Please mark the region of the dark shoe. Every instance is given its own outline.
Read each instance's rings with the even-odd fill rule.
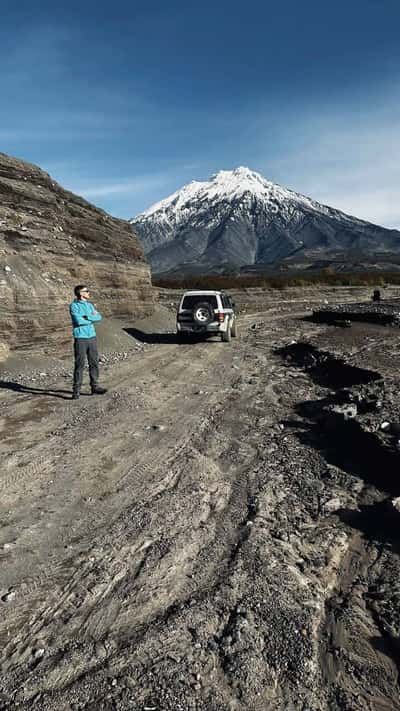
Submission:
[[[92,388],[92,395],[101,395],[106,393],[107,391],[108,390],[99,386],[97,386]]]
[[[80,393],[78,392],[73,392],[72,396],[72,400],[76,400],[79,399],[80,395]]]

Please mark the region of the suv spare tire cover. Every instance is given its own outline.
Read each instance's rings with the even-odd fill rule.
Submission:
[[[198,302],[194,307],[192,311],[193,320],[199,325],[206,326],[214,320],[214,310],[212,306],[207,302]]]

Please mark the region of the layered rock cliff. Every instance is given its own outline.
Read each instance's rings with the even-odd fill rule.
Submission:
[[[7,352],[22,349],[43,354],[62,353],[71,344],[71,326],[67,307],[73,297],[73,286],[78,283],[90,284],[94,300],[104,316],[120,317],[128,320],[153,312],[154,297],[149,268],[145,260],[140,242],[128,222],[113,217],[58,185],[49,175],[36,166],[0,153],[0,359],[4,358]]]

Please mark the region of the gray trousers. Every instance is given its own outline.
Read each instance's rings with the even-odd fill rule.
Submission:
[[[97,341],[96,336],[92,338],[82,338],[74,339],[74,356],[75,362],[74,367],[73,390],[79,393],[81,388],[83,377],[83,373],[87,359],[89,366],[89,371],[90,383],[92,388],[96,387],[99,376],[99,360],[97,346]]]

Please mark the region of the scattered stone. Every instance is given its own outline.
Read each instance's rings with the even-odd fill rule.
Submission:
[[[332,304],[327,308],[318,309],[313,311],[313,318],[318,322],[336,325],[342,325],[346,321],[352,322],[355,321],[367,321],[371,323],[379,323],[383,325],[388,325],[399,326],[398,309],[398,303],[387,301],[381,301],[379,302],[361,302],[345,304],[341,303],[337,304]],[[326,300],[322,303],[329,304]]]
[[[350,404],[338,405],[331,405],[323,408],[320,419],[326,427],[331,429],[336,427],[339,422],[347,421],[355,418],[358,412],[356,404]]]
[[[332,412],[337,414],[342,415],[345,420],[352,419],[356,417],[358,413],[357,406],[356,404],[350,404],[340,405],[334,405],[331,409]]]
[[[396,510],[400,513],[400,497],[398,497],[392,500],[392,504]]]
[[[349,328],[352,326],[352,322],[350,320],[346,319],[337,319],[332,322],[332,324],[335,326],[345,328]]]
[[[342,505],[340,499],[338,498],[332,498],[323,504],[323,510],[327,513],[331,513],[340,509]]]
[[[13,271],[11,269],[11,266],[10,268],[7,264],[4,268],[4,271],[9,272]]]
[[[1,596],[1,600],[6,603],[11,602],[15,599],[16,595],[16,592],[12,590]]]
[[[388,433],[396,437],[399,437],[400,433],[400,424],[398,423],[393,423],[386,421],[385,421],[380,425],[380,429],[386,433]]]

